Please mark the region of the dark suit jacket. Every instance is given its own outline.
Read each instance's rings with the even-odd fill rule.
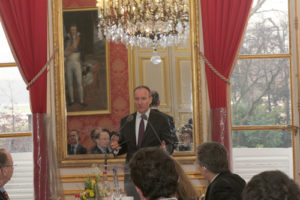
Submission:
[[[178,138],[176,134],[176,130],[174,121],[173,117],[165,113],[164,113],[157,109],[151,109],[154,111],[158,112],[167,118],[169,122],[171,134],[172,144],[174,149],[176,149],[178,145]]]
[[[0,200],[7,200],[3,193],[1,191],[0,194]]]
[[[99,148],[96,146],[94,146],[91,150],[91,154],[105,154],[105,150],[103,150]],[[107,148],[107,153],[112,153],[112,150],[109,148]]]
[[[79,143],[76,149],[76,154],[86,154],[87,153],[87,149],[81,145]],[[73,154],[75,153],[71,152],[71,144],[68,144],[68,148],[67,146],[68,150],[68,154]]]
[[[165,117],[159,113],[151,110],[149,116],[146,129],[143,138],[141,147],[161,146],[161,145],[155,133],[155,130],[158,135],[161,141],[163,140],[166,142],[168,151],[171,152],[173,151],[172,142],[169,123]],[[122,148],[119,152],[119,155],[127,152],[126,161],[127,163],[132,156],[138,149],[136,142],[135,124],[136,118],[137,113],[134,113],[131,121],[127,122],[127,117],[129,116],[124,117],[121,121],[121,127],[122,127],[120,136],[119,145],[120,143]],[[152,124],[153,128],[149,125]]]
[[[245,182],[239,175],[235,174],[232,173],[228,171],[229,172],[223,172],[218,175],[208,187],[206,193],[205,200],[242,200],[242,199],[241,195],[246,183]]]

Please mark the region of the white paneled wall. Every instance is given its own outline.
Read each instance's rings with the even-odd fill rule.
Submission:
[[[263,171],[272,170],[278,170],[282,171],[288,175],[289,177],[293,178],[293,152],[292,148],[232,148],[233,172],[238,174],[242,177],[248,182],[253,176]]]
[[[14,163],[14,173],[11,179],[5,186],[6,191],[9,195],[10,199],[15,200],[32,200],[34,199],[33,180],[33,156],[32,152],[26,152],[24,153],[11,153]]]

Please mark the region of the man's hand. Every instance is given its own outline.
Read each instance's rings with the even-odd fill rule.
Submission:
[[[112,140],[111,145],[112,150],[119,150],[123,147],[119,146],[118,141],[113,141]]]
[[[166,142],[163,140],[162,140],[160,148],[164,149],[165,151],[166,149]]]

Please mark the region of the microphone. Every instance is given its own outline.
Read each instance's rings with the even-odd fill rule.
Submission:
[[[121,132],[123,128],[125,128],[127,124],[133,120],[134,118],[133,114],[130,114],[126,119],[125,123],[122,125],[119,131],[120,137],[121,137],[120,131]],[[117,145],[120,147],[124,144],[129,142],[129,140],[125,140]],[[114,156],[115,157],[116,157],[119,151],[120,150],[114,150],[112,151]]]
[[[149,124],[154,133],[154,134],[158,140],[161,146],[162,144],[162,142],[157,132],[150,121],[149,121],[147,116],[144,114],[142,114],[141,117],[142,119],[147,121]]]
[[[130,114],[126,119],[125,123],[122,125],[119,131],[120,133],[122,129],[125,128],[126,125],[133,120],[134,117],[133,114]]]

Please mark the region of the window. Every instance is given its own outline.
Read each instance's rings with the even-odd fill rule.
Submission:
[[[248,24],[240,51],[240,55],[231,77],[231,106],[232,132],[233,158],[233,169],[248,181],[253,175],[265,170],[278,169],[283,171],[291,177],[293,177],[293,131],[289,125],[293,125],[292,101],[291,96],[292,87],[291,74],[290,35],[289,24],[289,0],[254,0]]]
[[[14,59],[11,52],[0,22],[0,39],[1,43],[0,54],[0,148],[4,148],[11,153],[15,164],[13,178],[5,186],[6,189],[11,199],[22,200],[34,200],[33,191],[33,153],[31,119],[31,114],[29,100],[29,93],[26,89],[26,86],[15,63]]]

